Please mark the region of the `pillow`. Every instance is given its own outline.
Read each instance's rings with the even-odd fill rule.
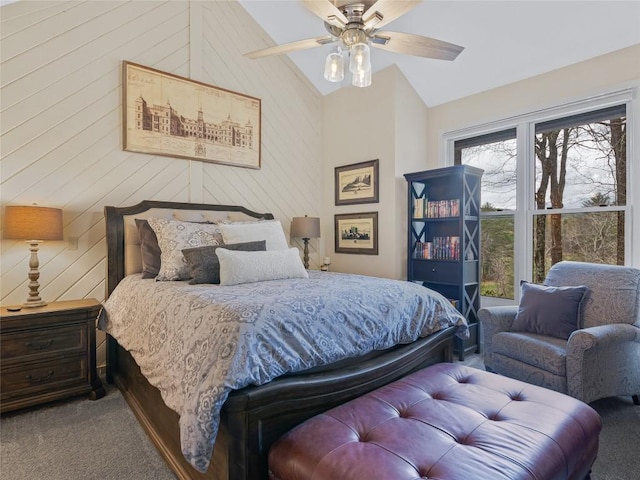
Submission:
[[[216,246],[205,246],[181,250],[184,256],[188,266],[191,278],[189,284],[201,284],[205,283],[216,284],[220,284],[220,263],[215,251],[219,248],[224,248],[229,250],[250,251],[266,251],[266,240]]]
[[[308,274],[301,261],[298,249],[294,247],[286,250],[276,250],[260,252],[247,252],[227,250],[223,246],[216,251],[220,264],[220,285],[233,285],[270,280],[294,278],[308,278]]]
[[[211,245],[218,245],[222,243],[222,237],[217,225],[187,222],[157,218],[148,218],[149,224],[156,234],[161,253],[161,264],[156,280],[161,281],[184,280],[189,279],[189,268],[182,253],[182,249]]]
[[[521,296],[519,308],[512,327],[512,331],[535,333],[564,339],[568,339],[572,332],[580,326],[581,304],[588,290],[587,286],[553,287],[533,284],[528,282],[521,282]]]
[[[259,240],[266,240],[266,250],[287,250],[289,247],[280,221],[276,220],[263,221],[247,223],[233,223],[229,224],[219,223],[218,226],[221,232],[225,244],[229,244],[240,243]]]
[[[142,278],[155,278],[159,272],[161,264],[161,252],[156,235],[146,219],[135,219],[136,226],[137,226],[141,250],[142,274]]]

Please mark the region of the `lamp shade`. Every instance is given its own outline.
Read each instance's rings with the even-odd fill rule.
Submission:
[[[354,72],[352,75],[352,85],[358,87],[367,87],[371,85],[372,81],[372,76],[370,71],[368,72]]]
[[[329,81],[334,82],[341,82],[344,78],[344,59],[340,51],[336,51],[328,54],[326,61],[324,74],[324,78]]]
[[[370,47],[365,43],[357,43],[351,47],[350,67],[350,71],[361,75],[367,72],[371,73],[370,51]]]
[[[36,206],[6,206],[4,216],[3,237],[7,239],[36,240],[63,240],[63,234],[62,209]]]
[[[306,216],[304,217],[293,217],[291,225],[291,237],[296,238],[320,238],[320,219],[317,217],[310,217]]]

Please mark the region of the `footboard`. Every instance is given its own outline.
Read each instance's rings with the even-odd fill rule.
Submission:
[[[284,376],[261,386],[252,386],[231,393],[222,410],[222,421],[209,471],[203,475],[196,471],[184,458],[180,448],[178,415],[163,404],[159,391],[148,383],[130,355],[109,336],[108,380],[115,382],[149,436],[179,479],[256,480],[267,478],[267,455],[270,447],[279,436],[310,417],[368,392],[419,369],[435,363],[452,361],[454,326],[410,344],[397,347],[366,361],[352,364],[340,369],[314,373]]]

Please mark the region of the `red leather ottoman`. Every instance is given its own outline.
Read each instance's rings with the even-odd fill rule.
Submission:
[[[272,447],[269,454],[269,479],[274,480],[390,480],[419,479],[464,480],[550,480],[587,479],[597,453],[601,419],[590,406],[566,395],[478,369],[443,363],[426,368],[308,420],[281,437]]]

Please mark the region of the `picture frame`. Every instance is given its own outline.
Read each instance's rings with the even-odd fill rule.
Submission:
[[[335,206],[370,203],[379,203],[379,159],[374,160],[336,167],[335,170]]]
[[[340,253],[378,255],[378,212],[366,212],[362,213],[340,214],[334,215],[335,225],[335,252]]]
[[[261,100],[257,98],[123,60],[123,149],[127,151],[193,160],[256,169],[261,168]]]

